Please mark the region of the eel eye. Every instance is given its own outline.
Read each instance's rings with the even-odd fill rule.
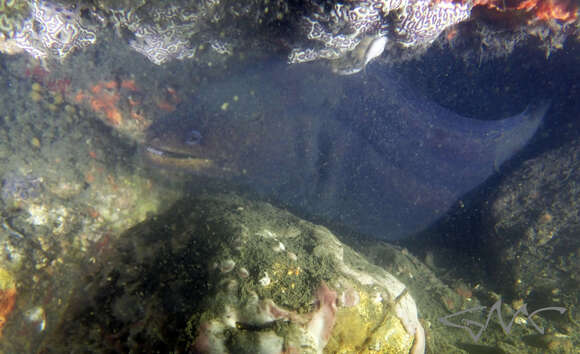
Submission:
[[[195,130],[191,130],[191,131],[187,133],[186,137],[185,142],[187,145],[198,145],[201,143],[202,137],[201,133],[199,131]]]

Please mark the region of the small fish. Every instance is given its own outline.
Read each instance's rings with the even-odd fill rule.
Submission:
[[[352,75],[361,71],[372,61],[382,55],[388,41],[387,36],[378,36],[374,37],[371,36],[363,38],[356,48],[340,59],[332,62],[332,68],[334,73],[341,75]]]

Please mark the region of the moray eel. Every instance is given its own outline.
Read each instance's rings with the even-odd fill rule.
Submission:
[[[200,88],[197,95],[178,112],[152,126],[145,151],[150,159],[160,165],[190,171],[192,176],[218,177],[244,184],[256,194],[311,216],[317,221],[327,220],[382,239],[399,239],[421,231],[444,214],[461,196],[483,182],[528,142],[535,133],[549,107],[547,103],[536,103],[520,114],[500,120],[479,120],[462,117],[422,97],[400,77],[378,64],[366,67],[366,78],[332,75],[318,65],[301,65],[289,67],[282,63],[259,63],[238,75],[211,82]]]
[[[183,131],[175,129],[167,129],[169,130],[157,133],[150,137],[145,148],[145,153],[150,160],[162,166],[171,166],[182,169],[187,169],[193,171],[206,171],[216,169],[215,161],[207,157],[195,157],[205,155],[203,144],[203,137],[199,131],[194,129],[190,129]]]

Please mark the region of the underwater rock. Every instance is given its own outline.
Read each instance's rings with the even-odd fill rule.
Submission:
[[[30,17],[23,22],[22,27],[14,36],[14,40],[15,44],[23,49],[29,54],[36,59],[44,59],[54,57],[62,60],[67,57],[70,53],[79,48],[85,48],[95,43],[97,36],[93,28],[84,24],[83,17],[80,12],[77,12],[75,6],[66,7],[56,3],[52,3],[48,1],[31,1],[30,6],[31,10]]]
[[[112,254],[97,265],[63,308],[63,314],[58,327],[49,329],[42,348],[65,352],[83,348],[98,352],[113,350],[124,352],[159,352],[272,353],[289,352],[312,353],[331,352],[358,352],[370,348],[377,352],[420,353],[425,352],[425,334],[417,316],[417,307],[406,286],[383,269],[371,264],[349,247],[343,244],[326,228],[309,223],[265,203],[253,203],[235,196],[208,196],[179,202],[165,214],[143,223],[126,232],[112,249]],[[260,281],[267,276],[270,282]]]
[[[0,339],[2,336],[3,328],[7,321],[15,306],[17,292],[16,288],[16,284],[14,280],[12,275],[4,269],[0,268]]]
[[[349,52],[354,50],[369,36],[389,37],[404,47],[427,47],[447,28],[466,20],[470,17],[472,8],[474,4],[470,2],[434,2],[427,0],[408,1],[404,0],[394,0],[390,1],[354,1],[348,4],[338,3],[334,4],[332,8],[320,6],[303,18],[301,26],[307,39],[313,47],[307,48],[293,48],[288,59],[289,63],[302,63],[321,59],[340,60],[349,56]],[[336,71],[341,74],[352,74],[352,71]]]
[[[38,198],[41,194],[43,190],[43,179],[29,174],[24,175],[16,172],[8,172],[2,180],[1,199],[9,205],[16,204],[22,201],[27,201]]]
[[[19,31],[22,26],[22,22],[26,16],[29,10],[29,4],[24,1],[14,1],[0,0],[0,33],[1,33],[0,37],[4,37],[4,35],[11,36],[15,32]]]
[[[524,163],[504,179],[489,203],[484,215],[485,241],[492,275],[502,289],[502,295],[531,302],[536,301],[545,306],[552,304],[578,305],[580,286],[580,239],[578,235],[580,231],[580,163],[578,159],[580,152],[580,143],[577,141],[571,144],[545,153]]]

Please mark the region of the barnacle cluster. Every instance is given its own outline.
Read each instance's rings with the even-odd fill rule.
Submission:
[[[413,46],[430,44],[447,28],[460,22],[467,20],[470,16],[472,7],[471,0],[464,3],[445,0],[434,2],[431,0],[410,1],[409,4],[403,8],[397,24],[394,30],[398,37],[398,41],[405,46]]]
[[[25,51],[37,59],[63,59],[76,49],[92,45],[109,24],[116,29],[118,36],[151,62],[161,65],[173,60],[194,59],[200,62],[223,62],[235,53],[243,56],[246,49],[275,51],[290,48],[288,63],[300,63],[323,59],[333,61],[335,72],[346,74],[360,71],[370,60],[381,55],[385,48],[401,54],[403,59],[425,51],[445,31],[452,47],[458,48],[464,38],[476,38],[466,42],[471,51],[477,44],[477,37],[483,47],[488,42],[499,43],[490,50],[506,47],[522,38],[535,37],[543,41],[547,55],[551,50],[561,48],[566,38],[575,37],[580,38],[580,22],[578,18],[578,3],[574,0],[402,0],[299,0],[295,1],[275,0],[179,0],[168,2],[148,0],[97,0],[82,2],[67,0],[0,0],[0,52],[11,54]],[[469,29],[467,25],[451,27],[462,22],[473,24]]]
[[[444,41],[438,43],[445,49],[451,48],[453,54],[468,62],[483,62],[509,56],[518,46],[529,45],[543,51],[547,57],[556,51],[563,48],[567,40],[580,39],[579,3],[574,0],[513,0],[509,1],[489,0],[474,0],[474,6],[470,20],[463,23],[447,31]]]
[[[482,46],[491,41],[499,43],[491,49],[498,49],[494,56],[504,54],[503,46],[510,46],[514,43],[530,37],[538,37],[542,42],[539,47],[546,49],[547,56],[551,50],[561,48],[565,39],[571,36],[580,37],[577,3],[571,0],[515,0],[511,1],[489,0],[359,0],[342,2],[311,0],[313,4],[312,9],[302,19],[302,30],[306,40],[294,47],[288,58],[289,63],[300,63],[323,59],[331,60],[335,69],[338,62],[338,73],[351,73],[359,71],[369,61],[371,53],[380,54],[383,48],[368,49],[380,43],[384,47],[387,42],[390,49],[405,50],[407,57],[423,52],[446,30],[446,40],[454,41],[458,38],[475,46],[479,36]],[[470,26],[465,26],[460,30],[452,26],[469,20]],[[489,34],[497,33],[499,38],[489,38]],[[514,33],[514,36],[505,37],[505,33]],[[473,33],[474,27],[480,32]],[[453,42],[452,47],[458,47]]]
[[[40,0],[34,0],[29,3],[30,9],[30,16],[22,23],[22,27],[11,36],[12,43],[21,48],[37,59],[44,59],[50,57],[55,57],[63,60],[70,53],[77,48],[83,48],[95,43],[96,39],[96,33],[82,23],[80,14],[71,7],[66,7],[46,1]]]
[[[371,0],[343,3],[335,3],[330,11],[325,11],[325,7],[321,6],[314,12],[303,19],[306,36],[308,40],[314,41],[312,48],[294,48],[289,57],[289,63],[298,63],[311,61],[319,59],[339,59],[355,49],[364,38],[373,37],[385,37],[396,42],[405,47],[423,47],[431,44],[446,28],[469,18],[473,6],[470,0],[465,3],[443,0],[439,1],[425,0]]]
[[[203,0],[201,1],[180,1],[149,3],[136,7],[131,7],[108,10],[110,15],[108,19],[120,32],[126,30],[133,35],[129,40],[130,45],[133,49],[147,57],[151,62],[160,65],[175,59],[179,60],[199,57],[199,53],[207,49],[217,54],[225,56],[232,56],[235,48],[242,44],[246,47],[258,37],[257,27],[281,20],[290,12],[286,1],[280,0],[273,1],[269,0],[236,1],[222,0]]]
[[[111,19],[117,28],[123,28],[128,30],[134,35],[134,39],[130,40],[130,45],[133,49],[147,57],[151,62],[160,65],[174,59],[192,58],[196,54],[197,45],[189,40],[191,36],[202,31],[204,22],[214,17],[214,6],[217,2],[205,1],[200,3],[197,9],[189,8],[181,8],[172,3],[168,3],[157,7],[142,7],[138,9],[124,10],[113,10]]]
[[[23,21],[27,16],[29,12],[28,5],[27,1],[9,0],[0,0],[0,33],[8,37],[14,33],[20,30]]]

